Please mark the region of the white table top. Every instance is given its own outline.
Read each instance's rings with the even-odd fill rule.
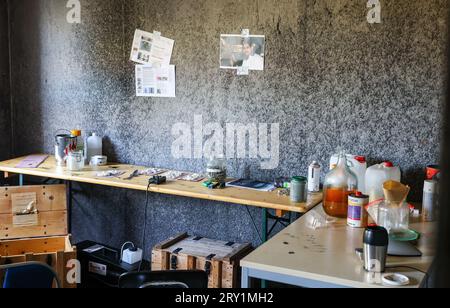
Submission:
[[[319,205],[265,244],[241,261],[242,267],[311,280],[347,287],[360,288],[369,288],[386,287],[378,282],[373,282],[373,276],[365,271],[361,262],[356,255],[355,249],[362,247],[363,229],[354,229],[346,226],[346,220],[338,219],[327,227],[314,230],[308,222],[317,215],[326,217],[321,205]],[[428,273],[434,258],[434,232],[436,224],[417,222],[410,225],[411,229],[421,232],[422,236],[418,243],[418,248],[424,253],[422,258],[410,258],[388,257],[387,267],[396,266],[407,266],[417,268]],[[387,273],[400,273],[406,275],[411,281],[410,288],[418,288],[426,276],[422,273],[411,269],[396,268],[386,270]]]

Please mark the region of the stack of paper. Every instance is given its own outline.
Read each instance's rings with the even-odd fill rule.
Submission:
[[[172,54],[174,45],[174,40],[163,37],[157,32],[151,33],[140,30],[136,30],[133,43],[131,55],[131,60],[140,64],[136,66],[136,95],[146,97],[176,97],[175,88],[175,66],[170,64]]]

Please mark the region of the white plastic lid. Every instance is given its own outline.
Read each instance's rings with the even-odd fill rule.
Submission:
[[[410,284],[410,279],[406,276],[398,273],[394,273],[392,274],[386,274],[382,276],[382,281],[384,285],[391,286],[406,286]]]

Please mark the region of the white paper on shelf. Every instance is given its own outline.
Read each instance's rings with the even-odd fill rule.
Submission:
[[[11,195],[11,204],[13,215],[13,225],[16,227],[33,226],[37,226],[39,222],[38,212],[32,212],[29,210],[34,210],[37,202],[37,194],[34,192],[30,193],[20,193]]]
[[[136,65],[136,95],[142,97],[176,97],[175,65],[162,66],[155,67],[151,65]]]
[[[164,66],[170,64],[172,54],[174,45],[174,40],[169,39],[161,36],[158,32],[151,33],[140,30],[136,30],[135,32],[131,54],[130,58],[131,60],[140,64],[151,64]]]

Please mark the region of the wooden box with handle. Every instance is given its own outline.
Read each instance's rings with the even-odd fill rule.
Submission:
[[[155,246],[152,252],[152,271],[171,270],[202,270],[206,271],[209,277],[208,288],[238,288],[240,284],[240,260],[249,254],[253,249],[251,244],[243,244],[213,240],[201,237],[188,236],[188,233],[183,233]]]
[[[68,234],[67,223],[67,210],[66,185],[50,185],[47,186],[0,187],[0,240],[55,236],[62,236]]]
[[[64,288],[74,288],[77,284],[68,282],[66,277],[69,270],[68,263],[77,259],[76,247],[72,246],[68,233],[66,185],[47,185],[41,186],[0,187],[0,265],[5,264],[23,263],[29,261],[35,261],[47,264],[55,269],[61,281]],[[0,272],[0,287],[1,287],[4,273]]]

